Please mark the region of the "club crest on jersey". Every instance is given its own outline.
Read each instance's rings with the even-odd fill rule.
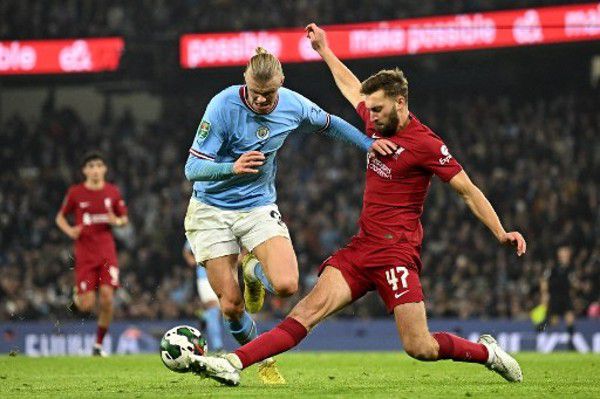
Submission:
[[[203,140],[207,137],[210,131],[211,127],[211,123],[205,120],[202,120],[199,126],[197,131],[197,135],[198,139]]]
[[[256,132],[256,135],[258,139],[263,140],[267,138],[268,138],[270,132],[269,128],[265,126],[260,126]]]

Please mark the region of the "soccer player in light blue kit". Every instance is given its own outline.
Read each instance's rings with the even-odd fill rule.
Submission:
[[[283,87],[284,75],[278,58],[259,47],[248,63],[244,75],[245,85],[232,86],[220,92],[209,102],[196,133],[185,168],[186,178],[194,183],[193,192],[185,219],[185,230],[197,262],[205,267],[211,285],[218,297],[225,322],[235,339],[242,345],[257,337],[256,325],[246,309],[253,313],[259,311],[264,300],[264,288],[281,297],[293,295],[298,287],[298,266],[288,230],[275,203],[276,153],[290,133],[320,133],[352,144],[365,151],[375,151],[383,155],[393,154],[397,145],[385,139],[373,140],[340,118],[330,115],[315,104],[299,94]],[[266,359],[259,367],[259,375],[264,383],[284,383],[272,359]],[[245,286],[244,299],[237,278],[237,262],[240,247],[246,247],[250,253],[242,263]]]
[[[197,290],[203,307],[202,318],[205,322],[209,347],[212,352],[220,352],[224,349],[222,333],[221,319],[218,298],[216,294],[209,283],[205,268],[198,264],[196,261],[189,242],[186,239],[182,254],[188,266],[196,268],[196,278]]]

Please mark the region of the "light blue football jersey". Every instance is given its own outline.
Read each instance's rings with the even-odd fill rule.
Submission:
[[[190,152],[192,156],[217,162],[235,162],[243,153],[254,150],[263,152],[266,158],[265,162],[259,169],[261,173],[239,175],[217,181],[194,181],[193,196],[202,202],[223,209],[247,209],[274,203],[276,199],[275,179],[277,170],[276,155],[289,134],[296,132],[322,132],[329,127],[331,116],[317,105],[294,91],[284,88],[279,89],[277,103],[269,114],[259,114],[253,111],[246,101],[245,86],[235,85],[220,92],[209,102],[196,133]]]

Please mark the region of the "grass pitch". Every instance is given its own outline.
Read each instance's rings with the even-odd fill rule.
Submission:
[[[288,382],[285,386],[265,386],[259,382],[255,366],[244,371],[241,386],[233,388],[222,386],[211,380],[199,378],[191,374],[178,374],[165,369],[158,355],[116,356],[107,358],[61,357],[48,358],[0,357],[0,397],[5,398],[193,398],[197,397],[286,398],[306,397],[373,398],[457,397],[492,398],[518,397],[537,398],[600,398],[600,356],[563,353],[545,355],[526,353],[517,356],[524,370],[524,383],[510,384],[480,365],[457,363],[446,361],[434,363],[417,362],[400,353],[378,353],[374,352],[356,353],[304,353],[287,354],[279,357],[279,366]]]

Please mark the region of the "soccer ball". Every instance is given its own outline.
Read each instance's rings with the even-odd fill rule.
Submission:
[[[184,325],[179,325],[167,331],[162,338],[160,344],[160,352],[161,358],[165,366],[171,370],[177,372],[186,372],[190,371],[191,360],[191,355],[204,355],[207,351],[207,344],[206,340],[202,335],[199,330],[193,327]]]

